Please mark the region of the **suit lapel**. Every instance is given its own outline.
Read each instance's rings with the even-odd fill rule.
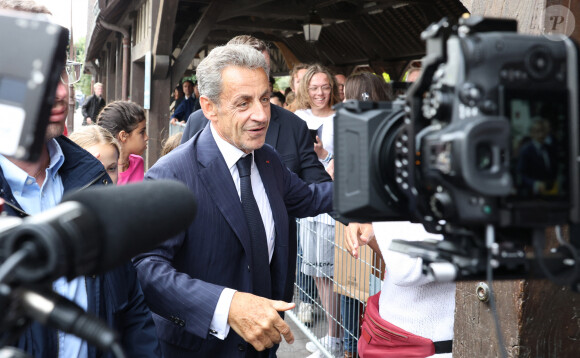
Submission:
[[[255,162],[258,168],[271,208],[275,224],[275,228],[277,233],[276,237],[277,241],[279,237],[283,240],[282,244],[286,244],[287,237],[287,233],[281,229],[280,225],[288,220],[283,220],[287,215],[285,205],[277,187],[276,176],[273,171],[272,163],[272,158],[269,158],[263,150],[255,150]]]
[[[286,285],[286,275],[288,268],[289,253],[288,218],[284,201],[277,180],[281,176],[274,173],[274,164],[278,159],[273,157],[264,150],[254,150],[256,164],[258,168],[271,208],[274,221],[276,235],[274,253],[270,266],[272,282],[272,299],[282,299],[284,289]]]
[[[250,235],[243,212],[243,209],[229,170],[226,165],[225,161],[212,136],[209,126],[206,126],[200,135],[197,147],[198,159],[201,166],[199,173],[201,179],[213,201],[239,239],[247,254],[249,260],[251,263],[251,248]]]

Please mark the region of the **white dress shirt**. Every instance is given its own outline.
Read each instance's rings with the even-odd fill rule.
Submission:
[[[269,259],[271,261],[274,250],[275,232],[274,221],[270,204],[262,181],[258,170],[253,159],[251,167],[251,178],[252,190],[261,215],[265,230],[268,247]],[[235,290],[226,287],[222,292],[218,301],[210,327],[210,333],[218,338],[222,340],[226,338],[230,328],[227,320],[231,303]],[[236,164],[238,160],[246,154],[219,136],[211,122],[210,129],[213,137],[220,151],[224,158],[231,175],[238,194],[241,201],[240,182],[240,176]]]

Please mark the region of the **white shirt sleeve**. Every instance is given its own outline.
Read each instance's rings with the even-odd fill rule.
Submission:
[[[434,281],[433,279],[423,274],[422,269],[423,260],[420,258],[412,258],[407,255],[389,250],[390,245],[393,239],[400,239],[408,241],[421,241],[429,238],[434,239],[441,240],[443,236],[426,232],[423,225],[409,222],[373,222],[373,227],[376,239],[384,259],[386,267],[386,273],[393,284],[406,287],[423,285]]]
[[[210,333],[217,338],[223,340],[226,338],[229,332],[230,328],[229,324],[227,323],[229,312],[234,293],[238,291],[228,288],[224,288],[217,303],[212,320],[210,324]]]

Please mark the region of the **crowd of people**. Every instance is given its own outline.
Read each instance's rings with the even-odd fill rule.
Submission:
[[[293,334],[284,318],[284,312],[294,309],[305,325],[313,323],[317,301],[325,311],[328,325],[319,343],[334,356],[355,357],[450,357],[453,329],[454,285],[434,283],[421,273],[421,259],[412,259],[386,250],[392,238],[415,240],[428,235],[413,223],[350,223],[345,241],[349,253],[356,259],[360,245],[368,245],[385,259],[386,270],[381,292],[368,298],[366,316],[362,322],[351,311],[362,302],[335,292],[332,279],[335,271],[335,221],[330,217],[334,172],[334,105],[345,100],[380,101],[393,99],[392,90],[382,78],[369,72],[341,75],[318,63],[293,65],[289,90],[273,92],[268,45],[252,36],[237,36],[225,45],[213,49],[196,68],[196,83],[188,79],[174,88],[170,122],[185,124],[184,132],[166,139],[161,159],[146,171],[142,157],[148,142],[145,109],[130,100],[106,103],[101,82],[94,85],[94,93],[83,103],[83,126],[67,136],[62,136],[68,111],[68,87],[71,82],[64,71],[57,89],[40,158],[31,163],[0,155],[0,193],[6,215],[26,217],[56,206],[67,192],[97,185],[122,185],[146,180],[167,179],[182,181],[195,195],[199,212],[187,230],[105,274],[53,281],[51,289],[105,321],[119,333],[123,348],[130,357],[274,357],[281,340],[293,343]],[[33,357],[89,357],[112,356],[72,335],[32,322],[12,344]],[[47,14],[48,10],[32,1],[0,0],[0,8]],[[306,346],[314,358],[324,356],[315,343]],[[299,305],[292,303],[296,283],[299,287]],[[380,328],[392,332],[388,339],[381,339]]]

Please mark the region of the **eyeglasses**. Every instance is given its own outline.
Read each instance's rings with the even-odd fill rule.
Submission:
[[[61,81],[66,85],[71,85],[78,82],[82,75],[82,63],[69,60],[68,59],[65,65],[61,74]]]
[[[422,61],[420,60],[412,60],[409,64],[409,68],[420,69],[422,68]]]
[[[325,86],[312,87],[308,87],[308,91],[313,93],[317,93],[320,88],[322,91],[327,93],[331,91],[331,86],[329,85],[323,85]]]

